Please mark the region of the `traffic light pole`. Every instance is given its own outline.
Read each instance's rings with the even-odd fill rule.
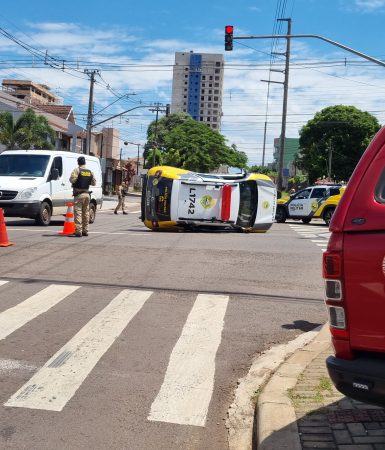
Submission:
[[[385,67],[385,62],[372,57],[368,55],[346,46],[345,45],[322,36],[314,34],[291,34],[291,19],[279,19],[280,20],[288,20],[288,31],[286,35],[271,35],[249,36],[234,36],[231,32],[231,43],[226,37],[228,34],[226,28],[230,26],[225,27],[225,50],[232,50],[232,40],[255,39],[287,39],[286,59],[285,68],[284,95],[283,106],[282,123],[279,154],[278,167],[278,171],[277,190],[282,191],[282,183],[283,179],[282,174],[284,155],[284,150],[286,127],[287,101],[288,93],[288,80],[289,68],[290,46],[290,39],[295,38],[313,38],[322,40],[347,51],[383,67]]]

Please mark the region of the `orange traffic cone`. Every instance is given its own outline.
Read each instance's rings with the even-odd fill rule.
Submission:
[[[8,240],[8,239],[5,222],[4,219],[3,209],[1,207],[0,209],[0,247],[4,247],[9,246],[15,244],[9,241]]]
[[[57,234],[64,235],[71,235],[75,233],[74,213],[73,204],[68,202],[67,207],[67,211],[63,229],[62,231]]]

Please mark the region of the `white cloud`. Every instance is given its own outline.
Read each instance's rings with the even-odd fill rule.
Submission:
[[[80,72],[55,70],[47,66],[22,68],[10,63],[7,69],[1,66],[0,78],[20,78],[48,84],[54,92],[64,98],[65,104],[73,104],[78,123],[84,127],[88,104],[89,81],[83,70],[85,61],[89,60],[88,68],[100,68],[102,79],[97,76],[94,99],[97,112],[117,99],[106,87],[106,83],[119,94],[135,93],[138,94],[117,102],[105,111],[103,118],[131,108],[156,102],[169,103],[171,99],[172,69],[175,51],[187,51],[215,53],[223,53],[223,30],[213,30],[220,38],[213,40],[217,45],[203,45],[193,41],[173,40],[145,40],[139,30],[136,34],[128,34],[119,28],[95,29],[72,23],[39,23],[30,25],[26,29],[29,44],[54,56],[60,56],[75,63],[79,60]],[[293,41],[289,83],[287,137],[298,137],[298,130],[322,108],[337,104],[348,104],[373,113],[381,122],[385,122],[385,110],[380,99],[384,97],[383,69],[369,63],[361,64],[349,56],[347,65],[330,66],[330,61],[343,60],[347,55],[333,49],[325,58],[300,41]],[[236,143],[239,149],[247,152],[251,164],[261,164],[265,120],[267,129],[266,150],[266,161],[272,160],[274,138],[278,137],[281,129],[282,97],[283,90],[281,84],[271,84],[267,119],[265,117],[268,85],[260,80],[269,78],[270,44],[249,45],[256,48],[234,47],[234,51],[225,53],[226,64],[224,82],[223,112],[222,131],[229,143]],[[148,124],[156,116],[145,108],[141,108],[105,124],[120,128],[122,138],[132,142],[144,143]],[[2,53],[12,59],[29,56],[25,50],[8,40],[0,38]],[[272,72],[271,80],[283,81],[283,73]],[[283,70],[283,58],[275,68]],[[26,36],[20,33],[19,38],[26,41]],[[113,70],[111,64],[115,65],[117,70]],[[352,66],[349,61],[356,61]]]
[[[383,10],[385,6],[385,0],[354,0],[354,5],[358,11],[365,12],[378,12],[379,10]],[[345,5],[349,8],[351,6],[350,1]]]

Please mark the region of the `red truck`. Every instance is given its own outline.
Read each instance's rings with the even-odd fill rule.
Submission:
[[[329,315],[329,322],[335,354],[327,358],[326,362],[329,374],[337,389],[344,394],[355,399],[379,405],[385,407],[385,126],[375,136],[360,160],[353,174],[334,214],[330,226],[331,235],[326,252],[323,255],[323,275],[325,283],[325,300]]]

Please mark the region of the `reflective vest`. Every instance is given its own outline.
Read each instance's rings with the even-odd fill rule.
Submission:
[[[80,168],[79,169],[79,174],[77,180],[73,185],[73,187],[79,190],[88,190],[92,180],[93,176],[92,172],[88,169],[84,167]]]

